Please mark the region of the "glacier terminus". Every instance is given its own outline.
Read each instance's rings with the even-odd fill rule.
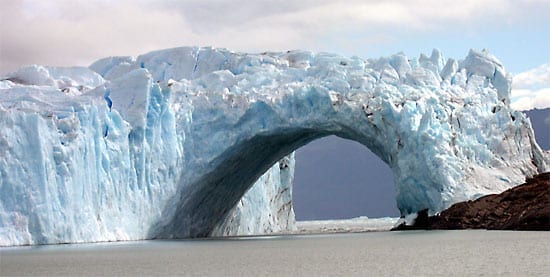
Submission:
[[[385,58],[369,59],[303,51],[273,52],[247,54],[206,47],[182,47],[151,52],[137,57],[109,57],[97,61],[88,67],[69,67],[27,66],[2,77],[0,83],[0,246],[21,245],[259,234],[295,229],[291,195],[294,172],[294,150],[316,139],[332,135],[356,141],[367,147],[391,168],[394,175],[397,203],[401,214],[405,216],[427,208],[434,214],[457,202],[504,190],[521,183],[528,177],[549,170],[549,155],[536,144],[531,124],[524,114],[510,108],[511,77],[497,59],[487,52],[471,50],[463,60],[445,59],[437,49],[429,56],[410,58],[401,53]]]

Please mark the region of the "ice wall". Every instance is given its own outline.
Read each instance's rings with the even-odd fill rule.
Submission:
[[[111,57],[97,61],[88,68],[25,67],[4,77],[0,85],[0,245],[9,245],[247,234],[292,229],[295,223],[290,202],[293,171],[293,151],[314,139],[329,135],[336,135],[357,141],[369,148],[391,167],[395,175],[398,207],[404,215],[427,207],[434,213],[455,202],[500,191],[522,182],[525,177],[548,170],[548,156],[536,145],[530,124],[524,115],[509,108],[510,79],[499,62],[488,53],[471,51],[463,61],[445,60],[438,51],[412,60],[401,53],[388,58],[366,60],[323,53],[292,51],[281,53],[241,54],[222,49],[183,47],[152,52],[138,57]]]
[[[228,236],[251,235],[267,234],[277,232],[286,232],[295,230],[295,218],[292,206],[292,188],[295,164],[294,152],[279,161],[256,181],[237,204],[222,221],[218,223],[210,235],[213,236]]]

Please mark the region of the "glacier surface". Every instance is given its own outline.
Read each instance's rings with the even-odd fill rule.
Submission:
[[[28,66],[6,75],[0,80],[0,245],[13,245],[238,235],[292,230],[296,228],[291,200],[294,165],[293,151],[317,138],[335,135],[362,143],[391,167],[394,175],[398,206],[403,216],[428,207],[433,214],[456,202],[503,190],[523,182],[525,177],[548,170],[548,155],[536,145],[529,119],[509,107],[511,77],[495,57],[486,52],[470,51],[464,60],[446,59],[435,49],[430,57],[409,58],[401,53],[386,58],[368,59],[302,51],[278,53],[245,54],[205,47],[182,47],[151,52],[137,57],[111,57],[99,60],[88,67],[63,67]]]

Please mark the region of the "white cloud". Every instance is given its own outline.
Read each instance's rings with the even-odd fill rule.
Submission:
[[[539,86],[543,86],[550,87],[550,63],[546,63],[548,64],[543,64],[537,67],[521,73],[516,75],[513,80],[514,82],[514,86],[519,88],[528,87]]]
[[[534,90],[529,92],[528,96],[522,97],[517,97],[513,99],[511,105],[513,109],[520,110],[529,110],[537,108],[538,109],[550,108],[550,88],[546,88],[548,89]]]
[[[528,110],[536,108],[546,108],[550,107],[550,63],[548,63],[518,74],[514,77],[511,98],[512,101],[511,106],[517,110]]]

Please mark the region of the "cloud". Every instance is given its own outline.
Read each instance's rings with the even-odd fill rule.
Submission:
[[[550,86],[550,63],[546,63],[548,64],[543,64],[537,67],[521,73],[516,75],[513,80],[515,86],[519,88],[528,87],[534,87],[541,86],[546,87]]]
[[[546,108],[550,107],[550,62],[516,75],[513,80],[513,84],[511,96],[512,101],[511,106],[517,110],[530,110],[536,108]]]
[[[178,43],[173,26],[179,26],[185,31],[186,27],[179,16],[157,11],[148,11],[140,7],[135,7],[131,5],[116,5],[98,4],[92,5],[85,1],[31,1],[17,1],[12,6],[10,11],[2,10],[0,29],[1,38],[0,57],[3,72],[4,68],[13,69],[23,64],[74,65],[85,65],[105,55],[130,55],[152,50],[161,45],[174,45]],[[183,36],[190,37],[191,33],[179,32]],[[41,7],[49,3],[48,8]],[[79,2],[83,5],[75,5]]]
[[[376,1],[372,0],[310,0],[296,1],[264,0],[260,1],[244,0],[225,1],[221,0],[189,0],[185,1],[167,0],[152,1],[144,0],[121,0],[117,1],[101,0],[12,0],[2,4],[0,15],[0,73],[5,73],[25,64],[72,65],[86,65],[101,57],[115,55],[137,55],[151,50],[186,45],[225,47],[237,51],[258,52],[267,50],[280,51],[291,49],[309,49],[314,51],[355,50],[358,43],[381,44],[392,43],[400,33],[446,31],[451,27],[475,31],[480,26],[494,26],[509,25],[530,18],[546,18],[550,9],[549,1],[447,0]]]

